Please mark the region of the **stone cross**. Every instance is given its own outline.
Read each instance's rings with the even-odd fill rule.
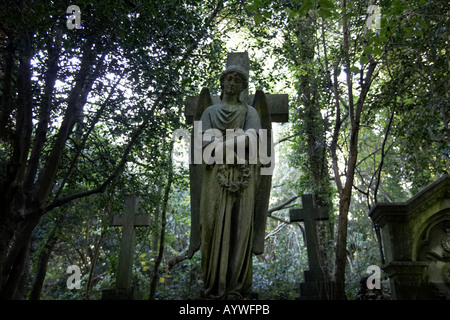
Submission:
[[[272,122],[288,122],[288,94],[266,94],[267,105],[268,105]],[[249,74],[249,58],[247,52],[238,52],[236,53],[228,53],[227,62],[227,66],[232,65],[239,65]],[[187,96],[185,102],[185,115],[187,124],[192,124],[194,115],[198,100],[198,96]],[[253,101],[254,95],[248,95],[248,88],[241,93],[241,100],[249,104]],[[221,99],[217,96],[213,96],[212,100],[214,104],[218,103]]]
[[[316,220],[326,220],[329,218],[328,211],[328,207],[317,208],[313,206],[313,198],[311,194],[302,195],[302,201],[303,209],[290,209],[290,222],[304,222],[305,225],[306,241],[307,248],[310,280],[315,281],[323,280],[323,273],[321,269],[318,250],[318,238],[316,224]]]
[[[118,273],[116,283],[116,289],[121,289],[128,290],[132,289],[132,273],[133,259],[135,247],[135,226],[150,226],[150,215],[137,215],[138,201],[140,200],[136,197],[126,197],[124,212],[125,213],[113,216],[110,225],[113,226],[123,226],[118,269]]]

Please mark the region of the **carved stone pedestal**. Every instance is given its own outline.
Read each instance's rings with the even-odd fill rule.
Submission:
[[[381,227],[382,240],[386,262],[383,268],[390,280],[393,299],[445,299],[450,300],[450,176],[446,175],[432,184],[406,202],[402,203],[377,204],[369,214],[370,218]]]

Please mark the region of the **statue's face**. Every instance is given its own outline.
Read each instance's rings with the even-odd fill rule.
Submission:
[[[228,74],[224,78],[223,82],[224,88],[224,92],[228,95],[239,95],[243,89],[243,81],[240,75],[236,72],[232,72]]]

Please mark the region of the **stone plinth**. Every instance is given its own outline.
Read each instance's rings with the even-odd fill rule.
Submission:
[[[382,240],[386,262],[383,268],[390,280],[393,299],[450,299],[450,249],[450,175],[441,178],[404,203],[377,204],[368,215],[381,228]]]

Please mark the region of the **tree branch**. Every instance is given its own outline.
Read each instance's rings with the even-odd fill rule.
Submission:
[[[52,96],[53,94],[58,72],[60,68],[58,64],[59,60],[59,53],[61,46],[62,33],[58,32],[53,42],[50,37],[47,42],[47,50],[48,54],[47,63],[47,70],[45,76],[45,83],[44,92],[40,100],[39,122],[37,127],[32,150],[28,165],[26,180],[25,185],[27,190],[30,191],[33,187],[35,178],[38,170],[39,161],[46,139],[51,112],[52,102]]]
[[[141,125],[137,129],[133,134],[123,154],[121,159],[113,173],[100,185],[96,188],[71,195],[61,199],[56,199],[44,208],[44,212],[47,212],[55,208],[68,203],[76,199],[84,197],[103,192],[112,181],[119,175],[128,159],[128,157],[132,149],[137,142],[142,132],[146,127],[149,119],[153,118],[157,106],[161,104],[163,98],[172,84],[167,84],[161,91]],[[204,31],[200,33],[198,39],[190,46],[187,49],[180,60],[180,64],[184,64],[198,46],[199,43],[206,33],[207,28],[212,22],[223,7],[223,0],[219,0],[215,9],[208,18],[205,24]]]
[[[82,99],[81,94],[93,65],[94,55],[91,49],[92,41],[87,40],[85,44],[83,52],[84,52],[80,69],[76,78],[76,82],[68,98],[68,105],[65,113],[64,118],[52,149],[45,165],[40,175],[37,183],[36,192],[32,200],[40,207],[46,202],[54,185],[54,183],[66,141],[76,122],[78,121],[82,106],[80,104]]]
[[[334,95],[335,99],[336,117],[335,126],[333,131],[332,142],[331,140],[330,150],[332,161],[332,165],[334,173],[336,185],[338,190],[338,193],[341,194],[343,189],[342,184],[340,177],[338,165],[337,152],[336,154],[337,148],[337,144],[341,126],[342,125],[341,116],[340,102],[340,97],[338,89],[338,82],[337,65],[334,66],[333,77]],[[348,111],[347,114],[348,117]]]
[[[374,202],[377,203],[377,195],[379,187],[381,177],[381,173],[387,151],[385,153],[385,148],[387,140],[393,120],[395,113],[395,111],[393,111],[390,118],[383,141],[381,151],[381,158],[380,163],[378,168],[378,172],[374,193]]]
[[[268,215],[270,218],[270,216],[273,212],[281,210],[286,208],[286,206],[293,202],[295,200],[300,196],[297,195],[292,197],[278,205],[269,209],[268,211]]]
[[[60,187],[56,193],[55,199],[58,199],[76,163],[78,158],[85,146],[85,145],[89,138],[95,126],[100,119],[104,112],[111,98],[115,91],[117,86],[122,78],[121,76],[115,83],[111,89],[107,97],[97,112],[88,129],[80,145],[77,149],[71,160],[69,167],[61,184]]]
[[[171,152],[169,154],[168,161],[169,167],[168,180],[165,188],[163,197],[162,201],[161,218],[161,229],[159,249],[158,255],[155,261],[152,279],[150,287],[149,300],[154,300],[155,298],[157,280],[158,274],[158,270],[162,260],[164,251],[165,241],[166,220],[167,208],[171,187],[173,180],[173,171],[172,160],[170,156]],[[170,151],[172,151],[174,142],[173,139],[170,143]]]
[[[275,142],[274,141],[274,146],[275,146],[283,142],[295,137],[299,135],[299,133],[295,133],[295,134],[285,137],[284,137],[281,139]]]
[[[31,78],[32,73],[31,68],[32,46],[29,33],[26,33],[22,40],[23,49],[22,55],[19,61],[18,75],[17,79],[19,89],[17,93],[16,130],[14,134],[13,147],[13,151],[8,166],[7,179],[5,179],[5,189],[3,203],[5,212],[0,213],[0,215],[5,214],[11,214],[13,211],[13,204],[17,195],[23,196],[23,187],[26,175],[26,165],[30,147],[33,127],[32,122],[32,116],[33,104]]]

